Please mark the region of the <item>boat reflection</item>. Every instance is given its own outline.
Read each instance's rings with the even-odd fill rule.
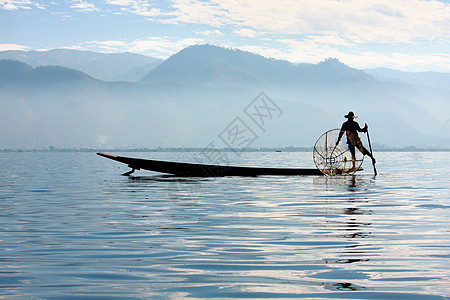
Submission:
[[[201,177],[181,177],[173,175],[169,175],[163,174],[165,175],[145,176],[130,176],[126,177],[128,178],[130,182],[150,182],[154,181],[159,182],[198,182],[207,180],[207,178]]]
[[[210,180],[209,178],[199,177],[182,177],[173,175],[169,175],[163,174],[164,175],[146,176],[129,176],[128,179],[129,184],[134,187],[138,184],[150,184],[154,183],[159,185],[162,183],[166,183],[166,190],[168,199],[170,199],[172,203],[179,204],[182,206],[191,205],[197,200],[201,197],[202,190],[201,183]]]

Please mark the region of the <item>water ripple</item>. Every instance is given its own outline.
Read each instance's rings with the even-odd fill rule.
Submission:
[[[414,156],[400,153],[382,153],[378,156],[380,177],[372,177],[370,164],[362,175],[329,177],[276,177],[267,176],[248,178],[180,178],[140,173],[130,178],[119,176],[125,169],[89,153],[0,153],[1,168],[0,177],[0,297],[9,298],[79,299],[206,298],[237,298],[442,299],[450,295],[449,256],[450,250],[449,175],[441,162],[449,160],[450,153],[421,153]],[[308,153],[244,153],[235,164],[264,165],[273,160],[287,166],[295,160],[300,164],[311,159]],[[189,153],[141,153],[142,156],[189,162]]]

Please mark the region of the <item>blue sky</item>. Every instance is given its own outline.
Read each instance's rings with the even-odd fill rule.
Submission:
[[[134,52],[164,59],[189,45],[207,43],[250,51],[269,57],[288,60],[295,63],[317,63],[329,57],[334,57],[355,68],[386,67],[408,71],[433,71],[450,72],[450,1],[400,0],[271,0],[264,1],[248,0],[170,0],[164,1],[126,0],[74,0],[64,1],[0,0],[0,50],[45,50],[59,48],[66,48],[104,52]]]

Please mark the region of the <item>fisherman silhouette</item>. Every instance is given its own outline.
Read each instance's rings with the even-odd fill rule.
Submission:
[[[368,155],[372,160],[372,164],[375,165],[376,161],[371,152],[368,151],[363,145],[358,135],[358,132],[367,132],[368,127],[366,123],[364,127],[365,128],[361,128],[358,123],[353,118],[357,118],[351,110],[347,115],[343,116],[348,119],[348,120],[342,124],[336,145],[338,145],[345,131],[346,134],[348,147],[350,152],[351,152],[353,169],[355,169],[355,148],[356,146],[363,155]]]

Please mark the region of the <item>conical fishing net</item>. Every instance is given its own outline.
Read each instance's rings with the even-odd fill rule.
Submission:
[[[346,142],[347,141],[346,134],[343,135],[338,145],[335,144],[338,139],[340,129],[333,129],[324,133],[315,143],[313,156],[316,167],[323,173],[326,175],[344,174],[349,173],[351,174],[361,169],[364,157],[364,156],[355,146],[355,160],[353,166],[352,155]]]

